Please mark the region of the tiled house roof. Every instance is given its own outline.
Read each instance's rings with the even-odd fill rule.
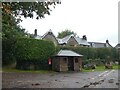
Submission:
[[[72,33],[71,35],[69,35],[61,39],[57,38],[60,45],[61,44],[66,44],[68,41],[73,35]]]
[[[38,35],[33,37],[36,39],[42,39],[42,36]]]
[[[109,43],[108,39],[107,41],[106,39],[106,43],[94,42],[89,42],[87,41],[87,37],[84,35],[81,39],[80,37],[76,37],[76,36],[72,34],[65,37],[61,39],[60,38],[56,38],[52,31],[50,30],[47,32],[42,36],[37,35],[37,30],[35,30],[35,33],[34,38],[37,39],[45,39],[53,41],[54,44],[57,45],[66,45],[75,46],[79,45],[84,46],[96,48],[103,48],[108,47],[112,47]],[[120,44],[119,44],[115,47],[119,47],[118,46],[120,47]]]
[[[119,49],[120,47],[120,43],[119,43],[114,47],[117,48]]]
[[[75,37],[75,38],[79,45],[84,45],[89,46],[90,45],[87,41],[87,40],[82,39],[84,38]]]
[[[96,48],[101,48],[112,47],[109,43],[109,42],[104,43],[96,42],[89,42],[90,46]]]
[[[70,35],[69,35],[61,39],[58,38],[59,45],[60,44],[67,44],[67,43],[71,37],[72,37],[76,40],[79,45],[84,45],[89,46],[90,45],[87,41],[87,40],[82,39],[84,38],[77,37],[72,34]]]

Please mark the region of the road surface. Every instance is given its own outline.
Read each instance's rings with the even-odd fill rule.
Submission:
[[[120,81],[120,79],[118,79],[118,70],[107,70],[105,71],[86,72],[74,72],[58,73],[60,72],[47,74],[29,73],[21,73],[7,72],[3,72],[2,77],[2,87],[5,88],[118,88],[119,85],[118,80]]]

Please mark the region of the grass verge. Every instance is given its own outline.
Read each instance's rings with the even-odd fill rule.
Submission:
[[[87,72],[98,71],[111,70],[113,70],[111,69],[105,69],[105,67],[103,66],[97,66],[96,69],[89,69],[91,70],[82,69],[82,72]],[[120,65],[113,65],[113,69],[114,69],[116,69],[114,70],[120,69]]]
[[[4,68],[0,69],[0,71],[5,72],[11,72],[24,73],[38,73],[45,74],[52,73],[56,73],[54,71],[48,70],[20,70],[13,68]],[[113,70],[111,69],[105,69],[105,67],[103,66],[97,66],[96,69],[92,69],[88,70],[82,69],[82,72],[87,72],[100,71],[109,70]],[[113,69],[117,70],[119,68],[120,70],[120,65],[113,65]]]
[[[15,69],[11,68],[13,69],[9,68],[4,68],[3,67],[2,72],[11,72],[24,73],[41,73],[42,74],[53,73],[55,71],[47,70],[21,70]]]

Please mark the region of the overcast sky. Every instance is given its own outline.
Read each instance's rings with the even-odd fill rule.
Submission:
[[[23,20],[23,21],[21,24],[22,27],[26,29],[29,33],[34,33],[34,29],[37,29],[38,31],[38,35],[42,35],[48,31],[50,29],[52,30],[56,37],[59,31],[60,32],[66,29],[69,29],[75,32],[78,36],[83,37],[81,36],[85,35],[87,36],[87,40],[91,42],[105,42],[107,38],[108,39],[111,45],[114,46],[118,43],[118,1],[120,0],[74,0],[74,3],[73,0],[61,0],[61,4],[56,6],[56,7],[51,13],[51,15],[45,15],[45,17],[46,18],[37,20],[35,19],[30,19],[28,18]]]

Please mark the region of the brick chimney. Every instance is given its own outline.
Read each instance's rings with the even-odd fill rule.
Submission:
[[[109,40],[106,40],[106,43],[109,43]]]
[[[37,29],[35,29],[34,32],[34,36],[37,36]]]
[[[87,40],[86,34],[85,36],[84,34],[82,39],[84,40]]]

